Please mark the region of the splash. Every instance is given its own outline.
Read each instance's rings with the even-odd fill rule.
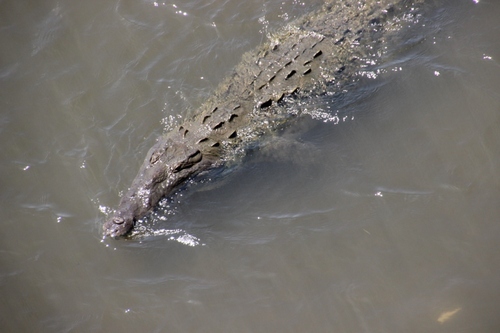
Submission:
[[[169,236],[167,239],[170,241],[175,241],[184,245],[192,247],[199,246],[204,246],[205,244],[197,237],[188,233],[184,230],[180,229],[154,229],[144,226],[139,226],[134,229],[129,237],[130,239],[135,240],[142,240],[148,238],[160,236],[162,237]]]

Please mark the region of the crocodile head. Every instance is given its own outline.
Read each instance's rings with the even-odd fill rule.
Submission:
[[[108,219],[104,224],[104,235],[114,237],[123,236],[130,232],[136,221],[147,215],[157,204],[162,198],[170,194],[189,178],[209,168],[212,164],[212,155],[207,150],[203,153],[197,148],[181,140],[162,138],[149,151],[145,160],[127,193],[123,196],[117,210]]]

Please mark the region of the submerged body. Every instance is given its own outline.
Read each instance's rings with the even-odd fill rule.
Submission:
[[[341,91],[366,65],[366,60],[383,48],[386,38],[401,28],[398,18],[414,10],[414,4],[425,0],[408,1],[402,0],[363,1],[345,0],[334,4],[327,4],[320,10],[300,18],[274,35],[271,40],[254,51],[244,55],[242,61],[230,76],[219,85],[212,98],[206,101],[194,117],[158,139],[157,143],[150,149],[135,179],[116,210],[104,224],[104,234],[113,237],[125,235],[132,229],[136,221],[149,213],[162,198],[171,194],[189,179],[202,173],[222,166],[234,156],[234,151],[245,151],[260,137],[275,129],[292,116],[286,112],[286,106],[295,99],[314,94]]]

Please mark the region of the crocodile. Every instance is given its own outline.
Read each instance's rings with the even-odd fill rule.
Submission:
[[[390,37],[402,29],[402,19],[415,14],[419,5],[427,0],[330,0],[319,9],[300,17],[276,32],[258,48],[243,55],[240,63],[220,84],[209,99],[200,106],[194,116],[160,137],[149,151],[131,186],[122,198],[117,208],[104,223],[104,236],[116,237],[125,236],[132,230],[136,222],[152,211],[162,198],[171,195],[188,181],[209,171],[226,165],[235,155],[235,151],[245,152],[263,136],[269,134],[296,116],[286,108],[296,100],[308,96],[341,91],[354,82],[357,74],[367,66],[367,61],[383,49]]]

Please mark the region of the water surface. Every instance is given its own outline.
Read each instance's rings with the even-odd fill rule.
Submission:
[[[0,154],[2,229],[0,240],[0,325],[2,332],[79,332],[84,331],[167,332],[499,332],[500,291],[500,93],[500,4],[496,1],[442,1],[441,9],[428,11],[385,55],[344,101],[334,101],[324,97],[310,101],[309,110],[326,110],[339,118],[326,122],[306,118],[287,131],[284,141],[268,141],[272,149],[253,152],[238,169],[220,179],[193,186],[170,202],[156,217],[142,224],[157,234],[128,241],[101,240],[101,226],[106,213],[118,203],[119,193],[129,186],[147,150],[164,130],[190,116],[238,61],[241,55],[266,39],[266,34],[320,5],[321,1],[213,1],[209,2],[101,1],[0,2]]]

